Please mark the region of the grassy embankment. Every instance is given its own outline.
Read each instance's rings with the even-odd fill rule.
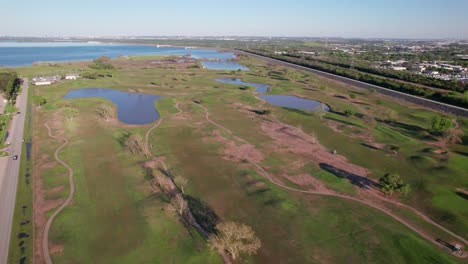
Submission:
[[[34,155],[48,202],[63,198],[68,194],[66,179],[63,175],[65,169],[58,165],[53,166],[53,153],[60,143],[48,137],[42,123],[57,120],[70,142],[60,156],[75,169],[76,194],[73,204],[58,217],[51,230],[50,240],[59,249],[53,260],[60,262],[85,262],[96,259],[103,263],[188,262],[220,262],[218,256],[209,254],[204,243],[197,235],[190,237],[175,216],[161,210],[165,206],[154,197],[147,197],[151,192],[140,163],[146,158],[132,156],[118,143],[124,133],[131,132],[143,135],[150,126],[134,127],[115,125],[96,120],[95,107],[101,103],[110,103],[99,99],[61,100],[68,90],[85,87],[106,87],[124,90],[133,89],[165,96],[157,105],[163,116],[177,112],[172,106],[174,102],[201,98],[202,102],[209,110],[212,118],[255,145],[266,157],[262,165],[278,176],[295,156],[287,153],[269,153],[267,146],[273,141],[259,129],[263,118],[250,118],[232,104],[239,103],[256,107],[260,102],[248,91],[241,91],[235,86],[216,83],[212,79],[225,76],[240,77],[246,81],[272,84],[272,93],[293,94],[316,99],[328,103],[338,112],[351,107],[375,116],[374,108],[391,108],[399,111],[401,123],[417,125],[426,130],[433,113],[420,109],[416,111],[377,95],[362,93],[305,73],[297,80],[274,78],[268,73],[274,69],[256,60],[243,58],[243,62],[253,70],[236,74],[198,69],[173,69],[162,67],[118,67],[111,78],[67,82],[47,87],[34,87],[34,94],[46,97],[48,102],[41,111],[35,113],[35,129],[39,144]],[[243,222],[252,226],[262,240],[263,246],[257,256],[243,259],[247,262],[339,262],[350,259],[354,262],[401,262],[424,263],[432,259],[444,263],[457,261],[389,217],[363,206],[337,199],[299,195],[282,190],[268,182],[247,165],[223,158],[224,144],[210,137],[215,128],[205,123],[200,108],[184,103],[181,107],[189,114],[189,119],[168,119],[150,136],[154,154],[165,157],[173,174],[188,177],[187,193],[213,210],[220,219]],[[382,123],[370,128],[358,117],[343,118],[340,114],[328,114],[321,120],[307,112],[271,107],[280,119],[317,136],[320,142],[328,148],[335,148],[353,162],[371,169],[373,178],[396,170],[416,189],[408,201],[419,206],[418,197],[439,197],[437,192],[429,194],[427,190],[441,183],[436,177],[422,177],[421,171],[434,169],[422,163],[421,170],[414,168],[412,156],[426,145],[410,135],[411,129],[397,128],[392,124]],[[332,189],[346,193],[355,193],[355,188],[349,182],[323,170],[315,164],[310,163],[292,173],[306,172],[325,182]],[[352,136],[367,129],[381,142],[402,145],[398,157],[389,156],[383,150],[373,150],[363,146]],[[459,162],[446,163],[456,174],[442,186],[445,193],[457,186],[464,165]],[[57,114],[65,105],[79,110],[78,116],[69,121]],[[359,100],[368,105],[357,104],[332,95],[349,93],[356,92]],[[461,231],[465,229],[462,210],[452,225]],[[344,125],[341,133],[330,129],[328,121]],[[59,66],[62,72],[77,69],[73,63]],[[39,66],[38,71],[54,73],[57,67]],[[466,202],[450,194],[448,198],[462,204]],[[34,67],[29,67],[22,74],[34,74]],[[465,146],[459,145],[454,147],[463,153]],[[417,180],[425,182],[423,187],[417,186]],[[229,136],[221,133],[226,140],[232,140]]]
[[[31,107],[27,107],[23,139],[24,137],[26,144],[23,144],[21,157],[19,158],[20,164],[19,178],[16,197],[16,204],[14,214],[8,259],[8,263],[18,263],[21,258],[26,257],[26,263],[32,263],[33,245],[33,184],[32,180],[33,158],[31,151],[27,149],[27,145],[32,143],[31,140],[33,135],[32,122],[33,113]],[[28,101],[31,102],[32,93],[32,89],[28,89]],[[21,238],[18,235],[21,233],[25,234],[29,237]]]

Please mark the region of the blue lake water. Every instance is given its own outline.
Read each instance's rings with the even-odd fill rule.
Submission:
[[[230,78],[219,78],[215,80],[222,83],[230,84],[234,84],[238,85],[254,87],[256,88],[255,92],[259,93],[263,93],[268,91],[269,85],[263,84],[254,83],[244,82],[240,79]]]
[[[259,96],[259,97],[271,104],[277,106],[296,109],[312,111],[316,111],[322,102],[320,102],[315,100],[302,98],[300,97],[289,95],[275,95],[263,94]],[[260,93],[264,93],[268,91],[269,85],[256,83],[243,82],[242,80],[233,78],[219,78],[215,80],[222,83],[233,84],[255,87],[256,88],[255,92]],[[330,111],[330,107],[325,104],[324,111]]]
[[[237,62],[233,61],[203,61],[202,63],[204,67],[208,68],[206,69],[219,70],[240,70],[246,71],[250,69],[242,65]]]
[[[227,70],[237,69],[236,67],[245,68],[237,63],[228,61],[236,56],[231,52],[221,52],[216,50],[206,49],[186,49],[183,47],[160,47],[145,45],[112,44],[80,43],[58,43],[11,42],[0,42],[0,66],[8,66],[10,67],[30,65],[35,62],[55,62],[72,61],[91,60],[101,56],[107,56],[113,58],[128,55],[177,55],[179,56],[188,55],[196,59],[218,60],[206,64],[210,70],[212,64],[214,69],[221,69],[225,64]]]
[[[161,96],[139,93],[126,92],[105,88],[84,88],[82,89],[72,90],[64,96],[64,99],[97,97],[107,99],[113,102],[117,107],[117,117],[121,122],[129,124],[147,124],[156,121],[160,116],[155,106],[155,101],[162,98]]]

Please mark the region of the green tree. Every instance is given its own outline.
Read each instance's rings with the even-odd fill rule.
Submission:
[[[431,127],[431,132],[434,134],[441,135],[448,130],[448,129],[453,127],[454,125],[451,119],[444,117],[439,116],[435,116],[432,120]]]
[[[391,195],[394,191],[399,189],[402,184],[403,186],[403,182],[399,174],[387,174],[385,175],[379,179],[379,184],[380,182],[382,192]]]
[[[63,110],[63,112],[66,118],[69,118],[67,119],[71,120],[77,116],[78,116],[79,112],[79,110],[75,108],[69,107],[64,107]]]
[[[41,96],[35,95],[31,98],[33,99],[33,104],[37,106],[41,106],[47,103],[47,102],[46,98],[45,98]]]
[[[411,188],[409,184],[404,184],[399,188],[399,192],[404,196],[406,196],[411,192]]]

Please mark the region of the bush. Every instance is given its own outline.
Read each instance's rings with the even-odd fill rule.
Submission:
[[[353,116],[355,113],[355,111],[351,109],[345,109],[344,112],[345,115],[348,116]]]
[[[33,95],[32,100],[33,98],[33,104],[35,104],[37,106],[41,106],[47,103],[47,102],[46,98],[42,97],[43,96]]]
[[[106,56],[101,56],[93,61],[93,63],[89,65],[90,68],[95,69],[104,69],[109,70],[114,69],[114,67],[110,62],[110,58]]]
[[[441,135],[448,130],[448,129],[453,127],[454,126],[453,122],[449,118],[438,116],[437,116],[432,119],[431,129],[431,133],[438,135]]]

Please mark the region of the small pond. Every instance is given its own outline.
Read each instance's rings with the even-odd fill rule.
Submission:
[[[202,61],[202,64],[205,68],[215,70],[242,70],[246,71],[250,69],[234,61],[230,61],[226,60],[227,61]]]
[[[316,111],[320,105],[320,102],[315,100],[309,99],[305,99],[300,97],[288,95],[262,95],[259,97],[274,105],[289,108],[299,109],[301,110]],[[325,106],[325,111],[330,111],[330,107],[326,105]]]
[[[300,97],[289,95],[277,95],[263,94],[259,96],[259,97],[273,105],[277,106],[297,109],[304,110],[313,111],[317,110],[320,105],[320,102],[315,100],[302,98]],[[256,88],[255,92],[260,93],[264,93],[268,91],[269,85],[256,83],[243,82],[242,80],[233,78],[220,78],[216,80],[217,82],[255,87]],[[327,105],[325,105],[325,111],[330,111],[330,107]]]
[[[239,79],[227,78],[219,78],[215,80],[222,83],[232,84],[236,84],[239,85],[255,87],[256,88],[255,92],[260,93],[264,93],[268,91],[269,85],[263,84],[254,83],[244,82],[243,81]]]
[[[107,99],[113,102],[117,107],[117,116],[120,121],[127,124],[147,124],[156,121],[160,116],[155,106],[155,101],[161,99],[161,96],[139,93],[126,92],[105,88],[84,88],[82,89],[72,90],[65,95],[63,99],[82,98],[87,98],[94,97]]]

